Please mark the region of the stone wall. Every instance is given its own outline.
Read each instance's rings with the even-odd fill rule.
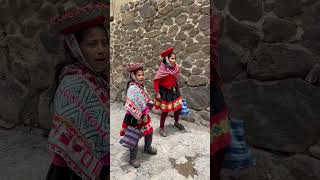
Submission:
[[[320,174],[315,170],[319,167],[320,114],[318,108],[320,104],[320,48],[320,20],[320,2],[315,0],[216,0],[215,5],[221,20],[220,47],[220,70],[225,82],[224,92],[231,116],[245,120],[246,126],[247,140],[254,148],[258,163],[256,167],[241,171],[225,172],[224,179],[320,179]]]
[[[50,97],[52,93],[52,85],[54,81],[55,66],[65,60],[63,47],[61,41],[61,37],[49,31],[48,26],[48,19],[58,14],[62,14],[66,10],[78,6],[84,5],[93,1],[81,0],[68,1],[56,0],[2,0],[0,7],[0,76],[1,80],[0,87],[0,127],[10,128],[19,125],[33,126],[44,128],[50,128],[51,118],[52,120],[49,104]]]
[[[115,18],[111,25],[111,49],[112,53],[111,62],[111,78],[112,84],[111,97],[113,101],[123,101],[125,94],[126,84],[128,80],[128,76],[124,69],[124,65],[129,62],[135,62],[139,60],[143,60],[146,66],[145,70],[146,86],[149,93],[154,94],[153,83],[153,79],[161,61],[159,57],[160,53],[167,48],[172,46],[177,54],[177,62],[181,69],[180,84],[181,92],[192,112],[189,120],[208,125],[209,119],[209,75],[210,71],[209,67],[210,51],[209,38],[210,22],[209,18],[210,10],[209,0],[163,0],[159,1],[151,0],[140,0],[140,1],[126,5],[127,9],[117,18]]]

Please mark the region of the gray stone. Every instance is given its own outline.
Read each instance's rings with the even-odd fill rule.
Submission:
[[[218,52],[220,60],[220,67],[221,75],[226,83],[232,82],[237,75],[241,72],[241,63],[240,65],[241,60],[241,56],[232,49],[231,46],[225,43],[221,43],[219,46],[219,52]]]
[[[200,50],[201,46],[201,44],[199,43],[191,43],[193,44],[188,44],[186,45],[186,49],[185,49],[187,53],[195,53]]]
[[[53,4],[49,3],[47,3],[47,2],[43,4],[40,9],[38,13],[38,17],[42,20],[48,21],[51,18],[57,15],[58,14],[58,10],[57,9]]]
[[[246,48],[252,48],[256,47],[260,39],[260,37],[258,33],[258,29],[256,27],[237,22],[228,16],[226,19],[226,34],[235,42],[241,45]]]
[[[264,40],[267,42],[279,42],[283,41],[288,40],[292,37],[297,33],[297,26],[296,24],[289,21],[276,18],[268,17],[269,18],[265,18],[265,20],[263,24]]]
[[[20,62],[14,61],[10,63],[10,68],[9,68],[12,74],[20,83],[24,84],[24,86],[29,87],[30,87],[31,80],[29,71],[25,64],[24,64]]]
[[[190,24],[191,23],[187,23],[181,26],[181,30],[185,30],[183,31],[190,30],[192,28],[194,28],[194,25]]]
[[[211,50],[210,45],[203,45],[201,51],[202,49],[202,53],[203,52],[206,54],[210,55],[210,48]]]
[[[319,85],[320,85],[320,63],[316,63],[308,73],[305,78],[306,81],[312,84]]]
[[[264,4],[264,11],[269,12],[273,11],[274,7],[274,2],[270,1],[265,1]]]
[[[22,27],[22,32],[25,37],[31,38],[35,36],[40,29],[45,27],[47,24],[45,22],[37,21],[33,19],[28,19],[24,21]]]
[[[194,0],[183,0],[182,3],[183,6],[189,6],[193,4],[194,2]]]
[[[209,30],[210,26],[210,17],[208,15],[204,15],[200,18],[199,23],[199,28],[202,32],[203,31]]]
[[[263,80],[273,80],[289,78],[294,77],[301,77],[305,75],[312,68],[315,63],[315,60],[313,56],[299,46],[283,44],[261,44],[258,48],[254,55],[253,59],[250,61],[248,63],[247,71],[250,76],[256,79]],[[303,62],[300,60],[303,59]]]
[[[203,7],[201,10],[201,14],[208,15],[210,15],[210,6],[206,6],[208,7]]]
[[[24,123],[24,125],[38,126],[38,116],[37,112],[39,99],[39,95],[36,95],[32,92],[34,91],[30,91],[26,97],[24,97],[23,101],[23,105],[21,109],[21,111],[19,115],[19,119]]]
[[[261,83],[251,80],[236,82],[232,83],[231,89],[225,89],[224,93],[226,102],[228,105],[229,111],[232,116],[245,120],[246,124],[246,130],[249,143],[257,147],[284,152],[303,152],[316,141],[317,141],[319,136],[320,122],[318,121],[320,114],[317,108],[320,104],[320,95],[317,88],[300,79],[287,79],[285,80],[267,83]],[[297,132],[303,134],[303,136],[297,136]],[[308,124],[305,123],[305,119],[308,119]]]
[[[185,23],[187,19],[187,16],[184,14],[182,14],[178,16],[175,18],[175,23],[180,26],[181,25]]]
[[[303,41],[303,45],[307,47],[314,53],[320,55],[320,25],[318,26],[314,26],[307,28],[304,29]]]
[[[312,26],[319,26],[320,24],[320,20],[319,15],[320,17],[320,10],[319,12],[320,7],[320,3],[318,2],[312,6],[306,7],[303,14],[302,15],[301,20],[302,18],[302,24],[304,29],[306,29]]]
[[[6,5],[2,5],[0,8],[0,23],[2,24],[6,24],[11,21],[14,16],[11,11],[9,7],[8,8],[9,4],[7,3]]]
[[[203,71],[203,69],[198,67],[193,67],[192,70],[191,74],[194,75],[198,75],[202,73]]]
[[[209,44],[210,40],[210,37],[208,36],[204,36],[199,34],[199,35],[196,36],[196,39],[199,43],[204,44]]]
[[[170,37],[174,37],[178,31],[179,29],[180,28],[176,25],[175,25],[171,27],[170,28],[168,34]]]
[[[129,25],[135,22],[137,15],[137,14],[131,11],[129,12],[123,13],[122,19],[121,23],[123,24],[121,25]]]
[[[1,115],[0,117],[0,128],[11,129],[15,127],[15,124],[9,121],[7,121],[4,119],[2,119]]]
[[[301,14],[301,0],[279,0],[275,1],[275,6],[274,11],[276,15],[282,18],[285,17],[291,17],[299,14],[300,12]]]
[[[20,28],[19,24],[18,24],[14,21],[10,21],[6,27],[6,34],[10,34],[8,35],[12,34],[16,34],[19,33]]]
[[[191,74],[191,70],[184,68],[185,67],[180,67],[181,74],[187,77],[189,77]]]
[[[263,0],[244,0],[242,1],[232,0],[229,6],[230,12],[233,16],[239,20],[244,20],[256,22],[261,18],[263,14],[262,1]]]
[[[163,15],[164,17],[166,15],[173,10],[173,8],[172,4],[169,4],[163,8],[160,8],[159,10],[159,14]]]
[[[206,121],[210,121],[210,112],[206,110],[201,110],[203,111],[199,111],[197,112],[202,118],[203,119]]]
[[[190,44],[194,42],[192,38],[188,37],[185,42],[187,43],[185,44]]]
[[[154,38],[162,34],[160,30],[154,30],[146,33],[144,33],[144,37],[149,38]]]
[[[163,43],[172,43],[173,42],[173,38],[168,36],[160,36],[160,42]]]
[[[148,3],[144,3],[140,9],[139,12],[141,17],[145,19],[148,19],[154,16],[156,13],[153,7]]]
[[[209,82],[208,78],[205,77],[200,75],[191,75],[188,80],[187,84],[192,87],[204,86],[205,85]]]
[[[225,8],[226,4],[226,0],[218,0],[214,1],[214,4],[217,9],[222,10]]]
[[[318,144],[311,146],[309,149],[309,151],[313,157],[320,159],[320,144]]]
[[[164,22],[164,24],[168,26],[172,26],[173,25],[173,21],[171,17],[168,17]]]
[[[178,31],[180,32],[176,35],[175,39],[178,40],[186,40],[187,39],[187,35],[183,32],[185,31]]]
[[[168,14],[168,17],[175,17],[179,16],[183,11],[184,13],[184,9],[182,7],[178,7],[176,8]]]
[[[12,124],[16,124],[20,122],[19,115],[21,111],[23,104],[23,98],[25,93],[23,88],[19,85],[12,80],[14,79],[7,79],[7,81],[2,81],[0,84],[0,101],[1,99],[0,108],[0,112],[1,118],[8,122]]]
[[[197,59],[196,62],[195,66],[196,65],[198,67],[204,67],[205,63],[206,62],[202,59]]]
[[[204,110],[209,107],[210,103],[210,96],[208,88],[206,88],[202,86],[203,87],[187,87],[181,88],[181,92],[182,96],[187,101],[188,105],[189,108],[201,111],[202,110]]]
[[[182,61],[182,65],[184,68],[188,68],[188,69],[192,68],[192,62],[190,58],[187,58]]]
[[[194,4],[190,6],[188,12],[188,14],[192,14],[200,12],[201,8],[201,7],[195,4]]]
[[[178,52],[183,51],[184,47],[184,43],[181,41],[175,41],[174,44],[173,49],[174,47],[175,52]]]
[[[44,1],[45,0],[31,0],[29,1],[31,6],[34,11],[40,10],[39,9]]]
[[[161,29],[161,31],[163,34],[167,34],[168,28],[167,28],[163,26]]]
[[[189,33],[188,32],[189,37],[194,37],[198,35],[199,33],[199,29],[198,28],[195,28],[191,29]]]

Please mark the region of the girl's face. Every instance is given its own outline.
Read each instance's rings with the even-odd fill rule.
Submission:
[[[107,62],[109,44],[108,41],[106,30],[103,29],[99,27],[89,28],[83,35],[83,39],[80,43],[80,48],[88,64],[98,72],[101,72],[106,71],[108,60]]]
[[[173,65],[177,64],[176,63],[176,55],[174,54],[173,53],[169,59],[169,62]]]
[[[136,81],[143,82],[144,82],[144,74],[143,70],[138,70],[135,74],[136,79],[138,80]]]

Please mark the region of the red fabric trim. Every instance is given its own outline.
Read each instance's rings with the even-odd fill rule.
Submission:
[[[229,133],[225,133],[227,134],[224,134],[215,139],[214,142],[211,142],[210,149],[210,156],[213,156],[215,152],[216,153],[219,150],[224,148],[230,145],[231,139],[231,134]]]
[[[95,18],[87,21],[83,22],[77,24],[66,28],[61,31],[61,33],[66,34],[73,33],[85,28],[93,27],[95,26],[104,24],[104,22],[106,18],[103,16],[99,16]]]
[[[223,120],[228,116],[228,113],[227,108],[223,108],[225,109],[221,112],[215,115],[214,115],[211,117],[211,121],[210,125],[212,128],[213,124],[218,123],[219,123]]]

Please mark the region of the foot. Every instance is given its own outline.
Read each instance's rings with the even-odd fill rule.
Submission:
[[[184,126],[178,122],[176,122],[175,121],[174,126],[180,130],[185,130]]]
[[[144,152],[149,154],[152,155],[156,155],[157,153],[157,149],[152,147],[148,149],[143,150],[145,151]]]
[[[138,161],[134,159],[135,160],[129,160],[129,165],[133,166],[135,168],[139,168],[141,166],[139,162]]]
[[[168,136],[167,133],[164,129],[160,129],[159,132],[161,136],[166,137]]]

